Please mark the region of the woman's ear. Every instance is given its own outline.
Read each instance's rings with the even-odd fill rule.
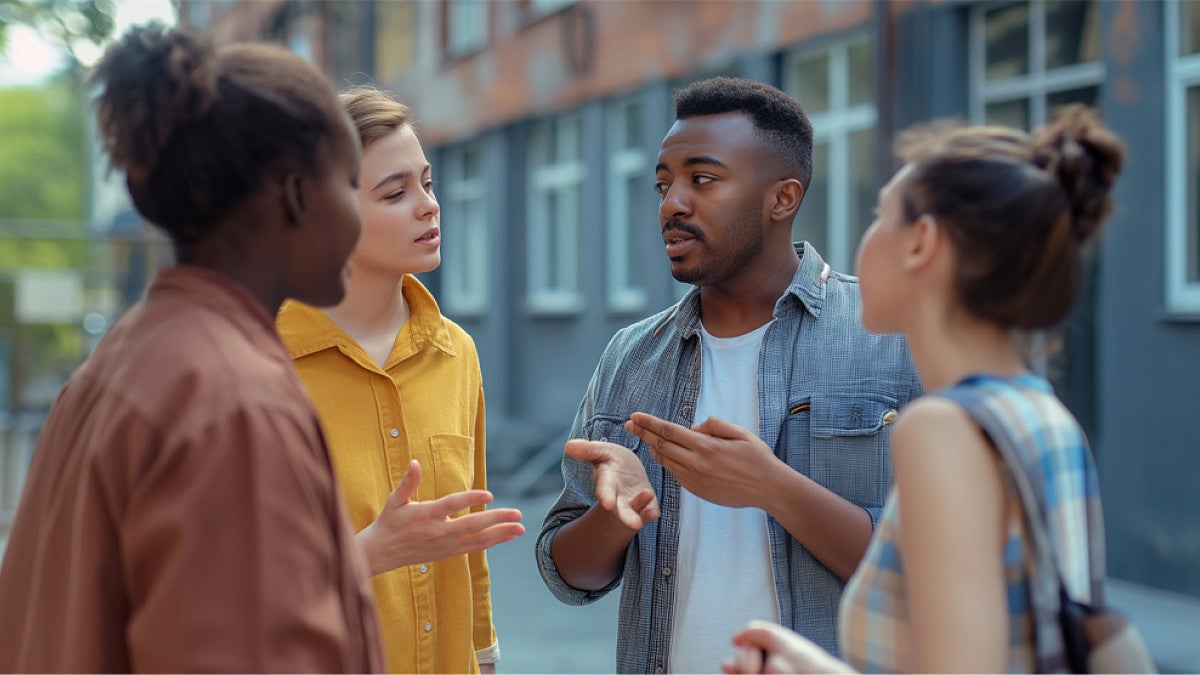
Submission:
[[[932,215],[922,214],[913,223],[904,229],[908,234],[905,245],[904,265],[908,269],[913,271],[925,268],[935,259],[944,244],[945,233],[938,222]]]
[[[777,182],[774,187],[772,200],[770,204],[770,211],[772,219],[778,221],[782,220],[791,223],[800,205],[806,190],[799,180],[790,178]]]
[[[300,225],[306,213],[304,195],[304,183],[300,170],[290,170],[283,177],[283,193],[286,222],[293,225]]]

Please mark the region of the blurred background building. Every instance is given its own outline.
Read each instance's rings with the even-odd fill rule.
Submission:
[[[810,240],[835,268],[851,272],[857,242],[870,221],[877,190],[897,167],[889,149],[896,132],[914,123],[945,116],[1031,128],[1047,120],[1055,106],[1076,101],[1095,106],[1129,146],[1128,162],[1115,194],[1118,208],[1085,274],[1083,296],[1069,324],[1036,340],[1045,352],[1033,359],[1088,430],[1099,464],[1105,503],[1110,577],[1200,599],[1200,83],[1200,3],[1068,0],[974,1],[934,0],[176,0],[179,19],[224,41],[265,39],[286,45],[327,71],[338,86],[376,82],[414,108],[443,209],[443,265],[424,277],[448,315],[464,326],[478,344],[488,398],[489,450],[494,487],[514,493],[556,486],[561,443],[601,351],[615,330],[677,301],[687,289],[670,278],[659,234],[652,172],[659,143],[673,120],[670,98],[675,87],[712,75],[745,76],[778,86],[803,102],[816,133],[814,179],[795,225],[795,238]],[[117,276],[69,310],[40,308],[98,335],[164,261],[161,245],[117,200],[108,210],[92,208],[88,239],[104,242],[105,267]],[[23,346],[11,329],[27,312],[1,304],[0,405],[30,428],[48,400],[13,388]],[[23,458],[11,439],[4,460],[10,489],[0,495],[0,509],[11,508]],[[11,283],[70,284],[60,279],[25,280],[5,274],[0,299],[21,296]],[[49,392],[68,370],[60,367],[43,376]]]

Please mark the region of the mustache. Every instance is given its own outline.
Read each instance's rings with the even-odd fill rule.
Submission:
[[[679,231],[687,234],[700,241],[705,239],[703,232],[694,226],[682,221],[672,219],[668,221],[661,226],[662,234],[665,236],[669,232],[673,230]]]

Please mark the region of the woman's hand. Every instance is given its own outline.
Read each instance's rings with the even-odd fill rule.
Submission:
[[[450,494],[435,500],[423,502],[411,500],[422,480],[419,462],[412,460],[409,469],[389,498],[375,521],[359,532],[356,538],[365,553],[372,575],[409,565],[429,562],[476,552],[510,540],[524,533],[521,511],[511,508],[502,508],[466,513],[456,517],[452,515],[475,506],[491,503],[494,496],[487,490],[472,490]]]
[[[850,673],[854,672],[847,664],[837,659],[812,642],[795,632],[773,623],[762,621],[751,621],[741,630],[733,636],[733,643],[739,648],[734,658],[723,663],[722,667],[725,673],[732,674],[767,673]]]

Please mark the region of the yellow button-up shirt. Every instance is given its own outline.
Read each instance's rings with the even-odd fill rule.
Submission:
[[[396,338],[391,354],[382,368],[324,312],[290,300],[278,315],[277,327],[314,402],[326,434],[335,468],[354,527],[360,531],[375,519],[414,457],[422,464],[422,481],[414,498],[423,501],[474,488],[486,488],[484,396],[477,352],[471,337],[456,324],[442,316],[434,298],[416,278],[408,274],[401,285],[412,314]],[[393,570],[374,577],[374,587],[388,667],[395,673],[476,673],[479,664],[498,661],[499,651],[492,619],[489,574],[485,553],[481,552]]]

